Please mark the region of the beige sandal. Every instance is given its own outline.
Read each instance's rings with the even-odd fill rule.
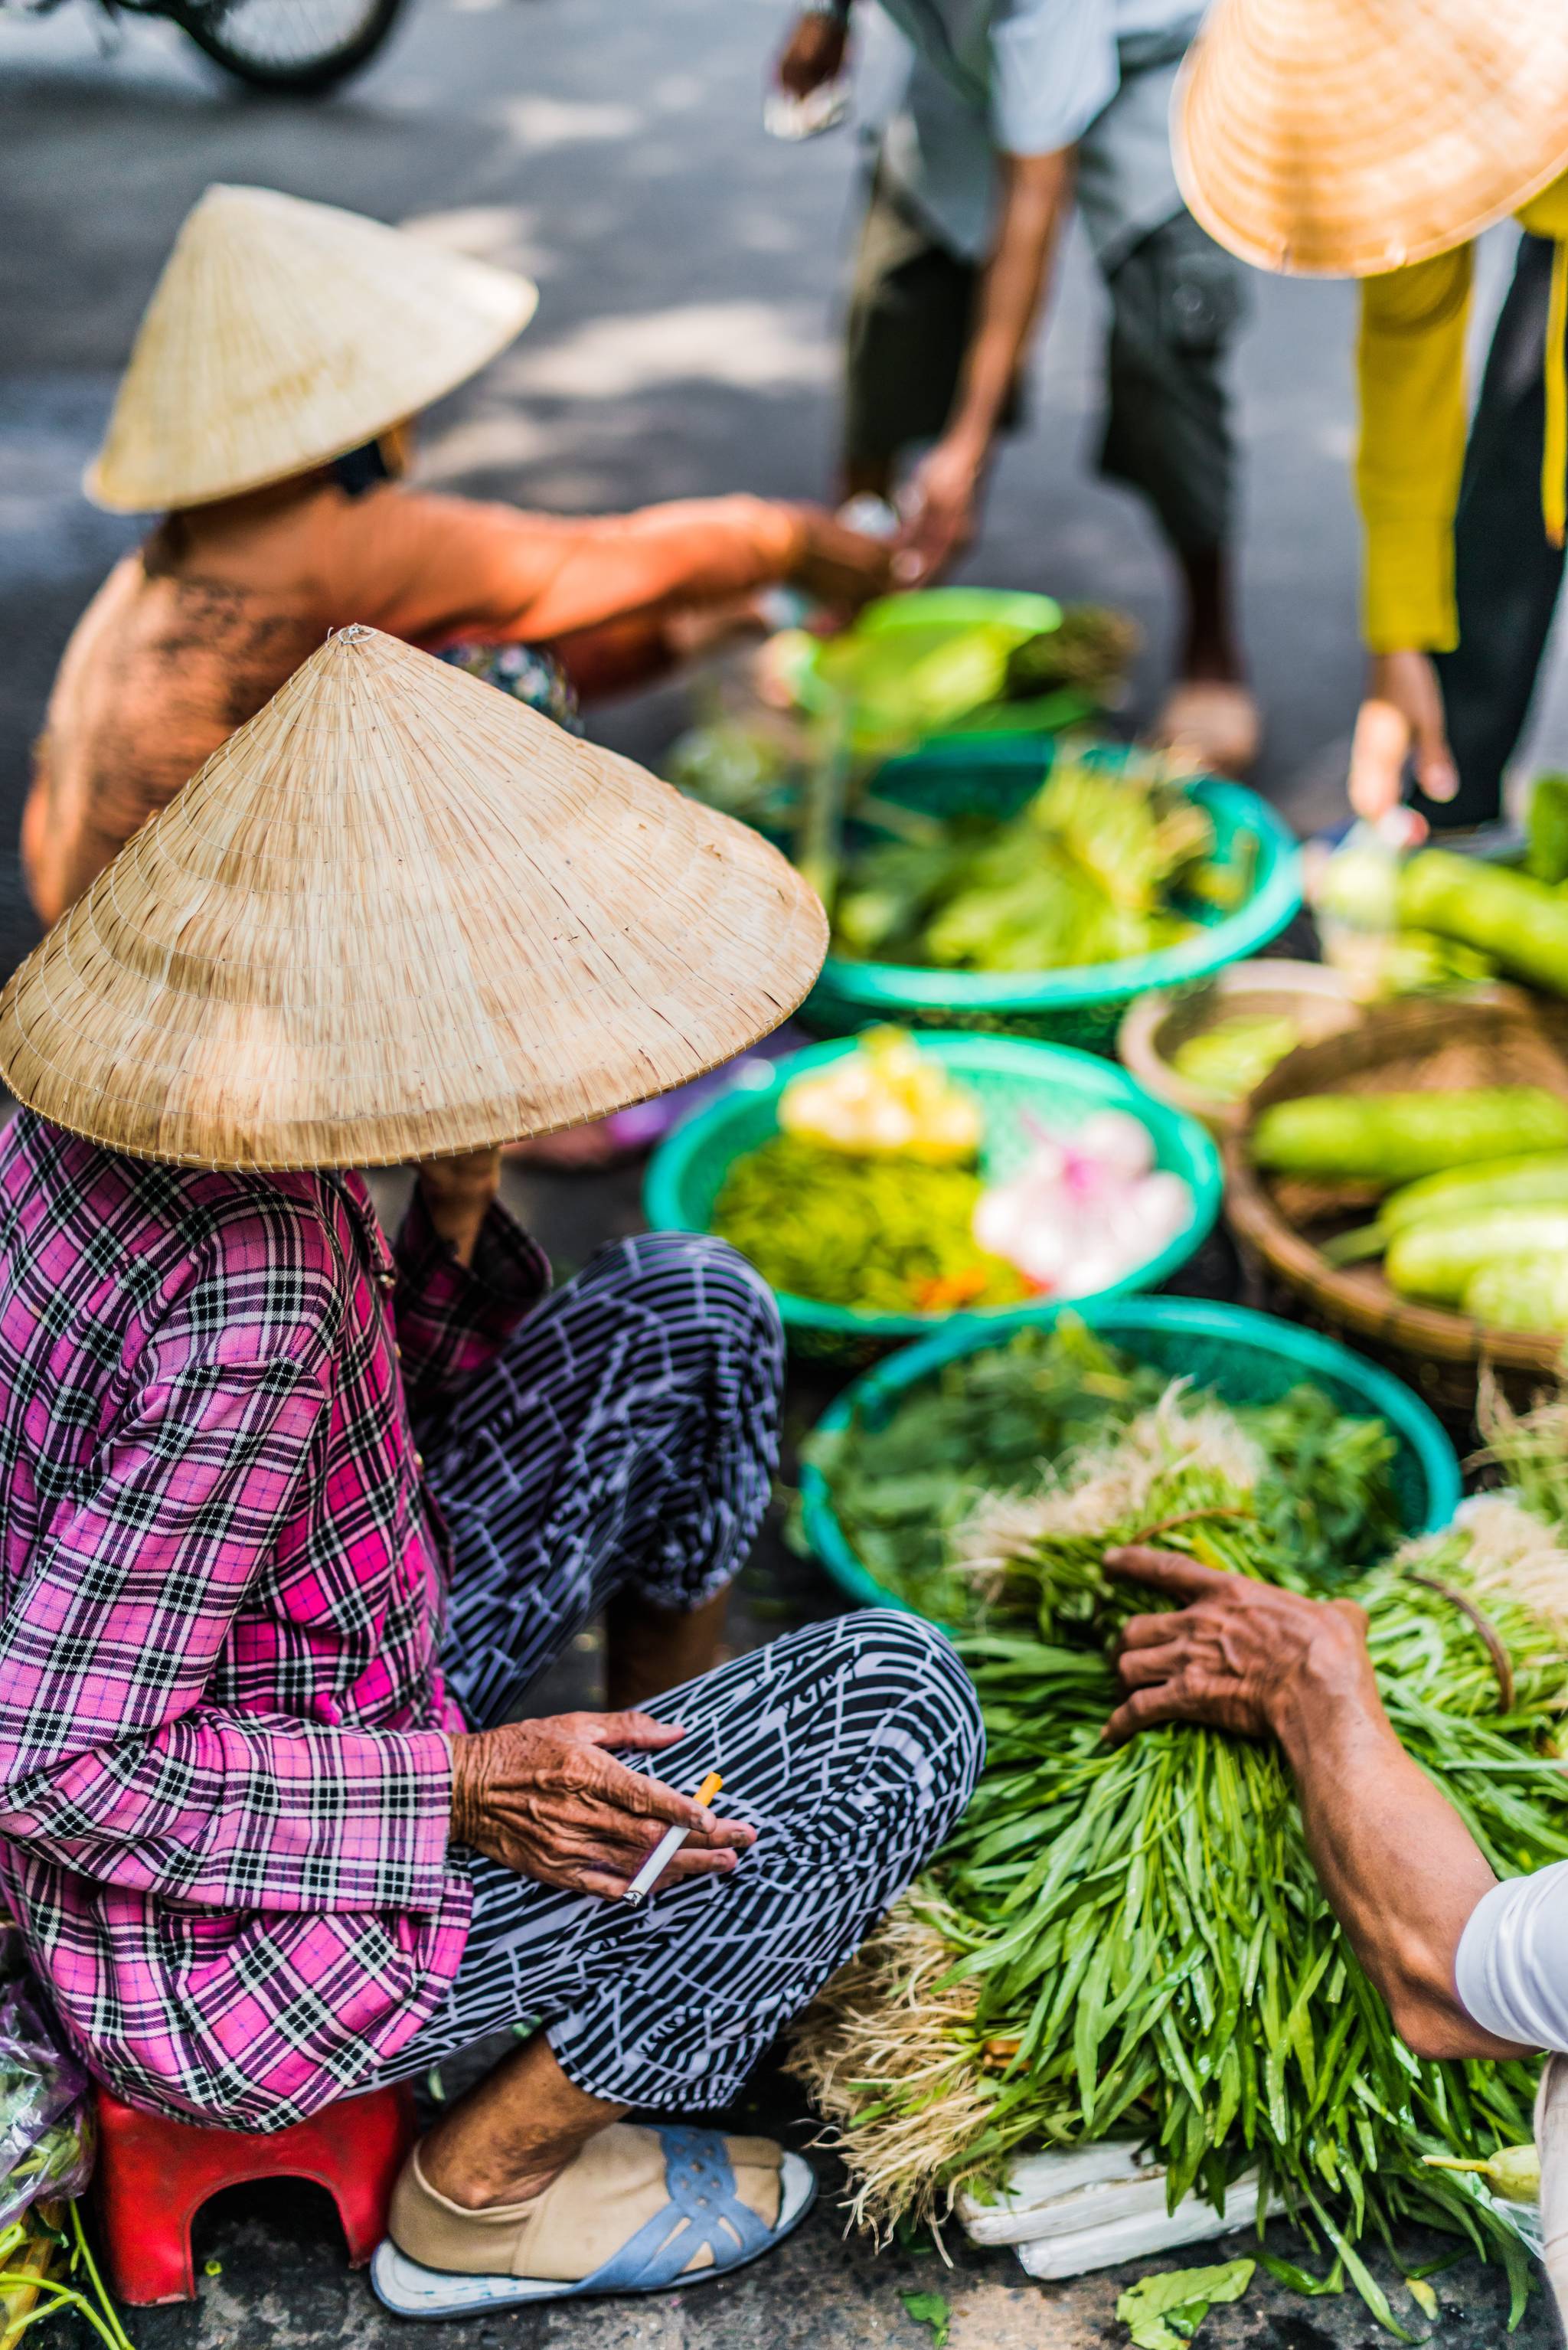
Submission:
[[[1152,730],[1151,740],[1158,747],[1189,755],[1201,770],[1238,779],[1243,778],[1255,764],[1261,745],[1261,720],[1257,702],[1248,688],[1237,681],[1187,680],[1174,685]]]
[[[386,2240],[372,2262],[371,2284],[384,2304],[404,2316],[444,2317],[475,2310],[612,2293],[642,2293],[704,2282],[746,2263],[784,2239],[805,2215],[816,2192],[814,2174],[803,2158],[763,2138],[729,2137],[689,2126],[614,2124],[596,2136],[538,2197],[513,2205],[470,2211],[431,2188],[414,2148],[394,2189]]]

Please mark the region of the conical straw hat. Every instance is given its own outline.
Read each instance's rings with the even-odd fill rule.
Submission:
[[[576,741],[507,695],[378,631],[355,627],[331,638],[131,841],[16,972],[0,996],[0,1072],[16,1095],[47,1119],[124,1152],[181,1163],[265,1169],[390,1163],[462,1151],[587,1120],[686,1081],[742,1049],[786,1018],[814,982],[827,944],[822,905],[784,858],[750,829],[685,799],[620,756]]]
[[[1189,208],[1217,240],[1241,257],[1274,272],[1360,276],[1379,274],[1450,249],[1511,212],[1568,169],[1568,8],[1562,0],[1217,0],[1178,82],[1171,125],[1178,177]]]
[[[88,497],[112,510],[141,513],[191,505],[279,480],[353,450],[456,387],[502,350],[532,317],[538,296],[531,283],[347,211],[260,188],[212,185],[186,218],[142,320],[101,451],[84,479]]]

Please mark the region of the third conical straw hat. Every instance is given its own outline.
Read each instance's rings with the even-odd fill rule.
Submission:
[[[686,1081],[772,1031],[810,988],[826,949],[822,905],[785,861],[753,831],[686,799],[617,754],[582,743],[496,689],[370,629],[332,637],[124,849],[15,974],[0,999],[0,1073],[19,1097],[51,1121],[130,1153],[189,1163],[263,1168],[388,1163],[458,1152],[587,1120]]]
[[[212,185],[186,218],[144,316],[101,450],[85,479],[88,495],[112,510],[138,512],[188,506],[263,485],[347,453],[456,387],[505,348],[533,316],[537,290],[524,278],[442,250],[351,212],[255,187]]]
[[[1272,271],[1360,276],[1382,273],[1452,248],[1503,217],[1568,169],[1568,7],[1560,0],[1216,0],[1179,83],[1171,126],[1179,180],[1192,213],[1231,251]]]

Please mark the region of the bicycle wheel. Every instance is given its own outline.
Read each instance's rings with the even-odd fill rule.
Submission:
[[[182,0],[168,10],[173,20],[209,57],[244,81],[259,88],[304,94],[327,90],[364,66],[388,38],[405,0]]]

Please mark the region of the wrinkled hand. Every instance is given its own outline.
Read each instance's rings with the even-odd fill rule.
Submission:
[[[791,581],[809,596],[836,610],[853,611],[870,598],[887,592],[892,583],[891,553],[888,544],[844,525],[821,508],[805,504],[794,509],[805,529],[805,546],[791,575]]]
[[[974,536],[984,460],[964,445],[944,441],[932,448],[912,476],[906,501],[909,514],[894,548],[893,573],[901,588],[925,585],[959,558]]]
[[[800,99],[836,79],[843,69],[847,44],[847,20],[812,12],[799,16],[776,62],[775,74],[778,84],[790,97]]]
[[[1399,804],[1406,760],[1413,755],[1416,780],[1428,799],[1442,804],[1454,798],[1459,787],[1458,773],[1448,741],[1440,686],[1434,664],[1426,651],[1401,650],[1376,656],[1373,660],[1366,696],[1358,713],[1351,754],[1349,796],[1355,814],[1373,823]]]
[[[1105,1735],[1110,1742],[1121,1743],[1139,1730],[1162,1721],[1191,1721],[1255,1738],[1280,1734],[1285,1707],[1315,1691],[1359,1696],[1379,1706],[1366,1644],[1366,1615],[1354,1602],[1313,1600],[1248,1578],[1210,1569],[1188,1557],[1139,1545],[1109,1552],[1105,1564],[1113,1575],[1181,1603],[1175,1611],[1134,1617],[1124,1627],[1116,1666],[1127,1697],[1108,1721]]]
[[[464,1264],[471,1261],[482,1225],[500,1187],[501,1150],[493,1149],[423,1161],[419,1168],[419,1183],[432,1226]]]
[[[659,1781],[636,1773],[606,1750],[615,1747],[657,1752],[676,1744],[684,1732],[639,1712],[575,1712],[453,1738],[452,1837],[540,1882],[607,1898],[618,1898],[668,1827],[678,1823],[693,1832],[658,1881],[662,1885],[696,1876],[727,1873],[754,1840],[755,1831],[744,1823],[724,1821]]]

